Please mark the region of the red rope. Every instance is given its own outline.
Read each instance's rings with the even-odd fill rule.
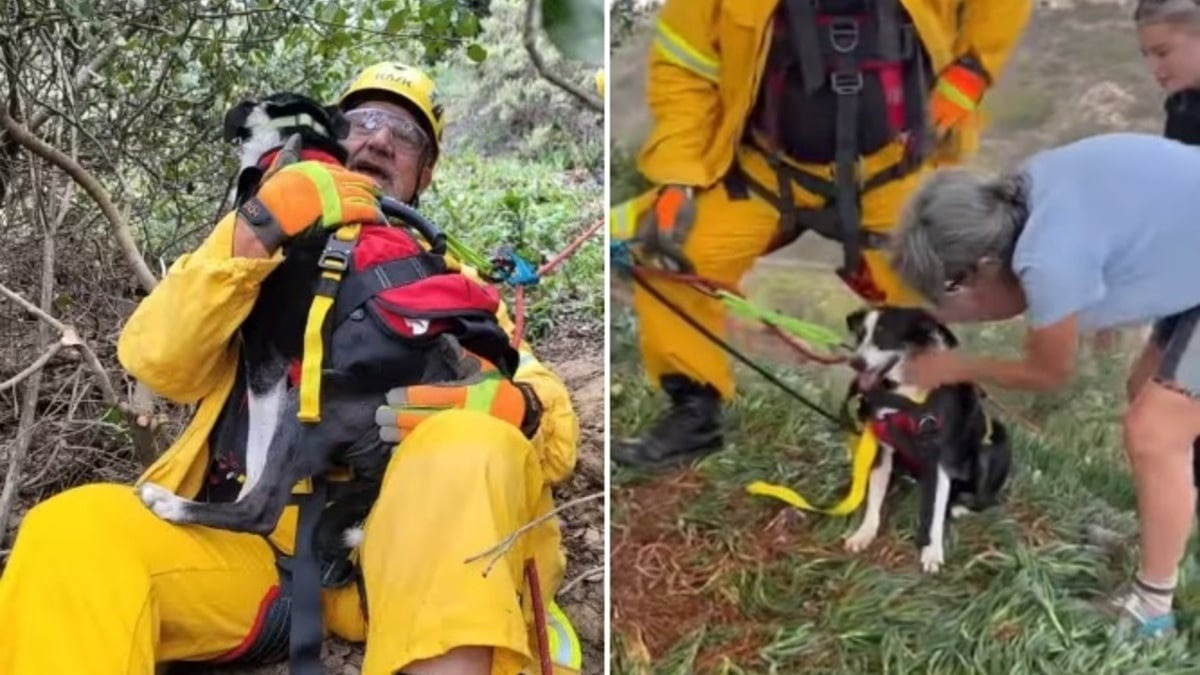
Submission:
[[[540,664],[542,675],[553,675],[553,667],[549,651],[549,639],[547,626],[546,609],[542,596],[536,564],[533,558],[527,558],[524,567],[526,580],[530,589],[530,599],[532,603]]]
[[[602,217],[573,240],[570,244],[544,264],[536,271],[539,278],[548,275],[573,255],[586,241],[603,227],[605,221]],[[513,308],[514,320],[514,327],[512,345],[518,348],[523,338],[525,327],[525,285],[518,285],[514,292],[514,304]]]

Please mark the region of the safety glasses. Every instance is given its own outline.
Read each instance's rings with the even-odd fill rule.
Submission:
[[[420,126],[406,116],[379,108],[357,108],[344,113],[350,124],[350,137],[370,136],[376,133],[382,128],[386,128],[395,147],[401,152],[408,154],[420,154],[428,147],[429,139]]]

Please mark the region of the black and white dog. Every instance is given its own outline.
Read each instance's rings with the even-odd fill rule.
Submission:
[[[860,309],[847,316],[847,326],[854,337],[855,352],[850,364],[858,375],[850,385],[844,410],[862,425],[871,425],[879,440],[879,450],[869,476],[864,517],[859,527],[845,539],[846,549],[856,552],[867,548],[879,531],[882,507],[892,474],[898,469],[916,480],[920,493],[917,541],[923,571],[937,572],[945,562],[944,541],[947,519],[1000,504],[1010,471],[1011,453],[1005,426],[984,411],[981,391],[974,384],[947,385],[925,393],[903,382],[903,369],[907,355],[933,349],[953,349],[959,345],[955,336],[929,313],[919,308]]]
[[[421,349],[396,340],[364,357],[364,335],[355,328],[331,330],[327,339],[321,386],[322,421],[312,425],[298,421],[298,389],[289,387],[289,373],[302,355],[305,326],[319,276],[318,260],[331,233],[304,234],[283,244],[284,261],[264,280],[255,304],[240,330],[242,363],[248,398],[244,485],[232,503],[185,500],[159,485],[145,483],[137,489],[143,502],[166,521],[263,534],[273,531],[299,480],[325,473],[337,464],[351,468],[355,479],[321,515],[315,544],[325,562],[342,560],[361,540],[360,525],[377,496],[389,453],[375,422],[376,409],[385,403],[388,389],[415,383],[458,379],[456,343],[446,334]],[[338,110],[287,92],[236,106],[225,118],[225,140],[238,141],[241,163],[236,190],[235,207],[253,195],[264,172],[259,158],[276,149],[293,161],[315,151],[344,164],[347,157],[339,142],[349,128]],[[359,317],[358,324],[371,324],[371,317]]]

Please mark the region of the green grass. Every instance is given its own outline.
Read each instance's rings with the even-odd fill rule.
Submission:
[[[475,250],[489,257],[502,245],[511,246],[537,266],[555,256],[602,215],[602,187],[584,171],[567,171],[552,153],[539,162],[508,155],[481,156],[469,150],[445,156],[422,207],[439,226],[457,235]],[[604,296],[596,291],[604,286],[603,234],[602,230],[537,286],[527,291],[527,334],[535,340],[551,331],[557,323],[582,318],[590,324],[603,324]],[[512,303],[511,291],[506,290],[505,301]]]
[[[1193,617],[1200,589],[1188,583],[1196,574],[1191,556],[1183,569],[1180,594],[1182,638],[1156,645],[1108,647],[1109,627],[1087,605],[1125,581],[1133,568],[1133,545],[1123,550],[1088,546],[1084,534],[1089,526],[1100,526],[1129,537],[1135,530],[1132,487],[1118,442],[1125,357],[1088,362],[1067,392],[1038,396],[992,391],[1010,413],[1041,429],[1034,433],[1005,415],[1013,437],[1016,473],[1004,508],[955,522],[948,529],[946,566],[932,576],[919,571],[915,547],[916,493],[904,483],[886,501],[881,536],[861,555],[843,551],[840,539],[858,525],[860,514],[844,518],[798,512],[774,500],[746,495],[744,487],[756,479],[785,484],[826,505],[843,496],[849,473],[842,436],[745,368],[739,374],[740,397],[729,410],[727,449],[687,472],[655,477],[613,468],[613,673],[1060,673],[1200,673],[1191,645],[1200,629]],[[755,297],[773,308],[837,328],[854,301],[831,276],[772,270],[749,281]],[[662,408],[661,398],[647,388],[638,368],[632,319],[624,312],[614,317],[612,414],[614,439],[645,427]],[[969,349],[1012,353],[1020,343],[1020,325],[1008,324],[959,332]],[[831,388],[837,377],[806,367],[778,367],[775,372],[816,398],[835,403],[841,390]]]

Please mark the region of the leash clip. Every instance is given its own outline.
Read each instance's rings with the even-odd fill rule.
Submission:
[[[540,277],[534,265],[515,252],[511,247],[504,247],[492,260],[495,271],[492,276],[498,280],[517,286],[533,286],[540,284]]]

